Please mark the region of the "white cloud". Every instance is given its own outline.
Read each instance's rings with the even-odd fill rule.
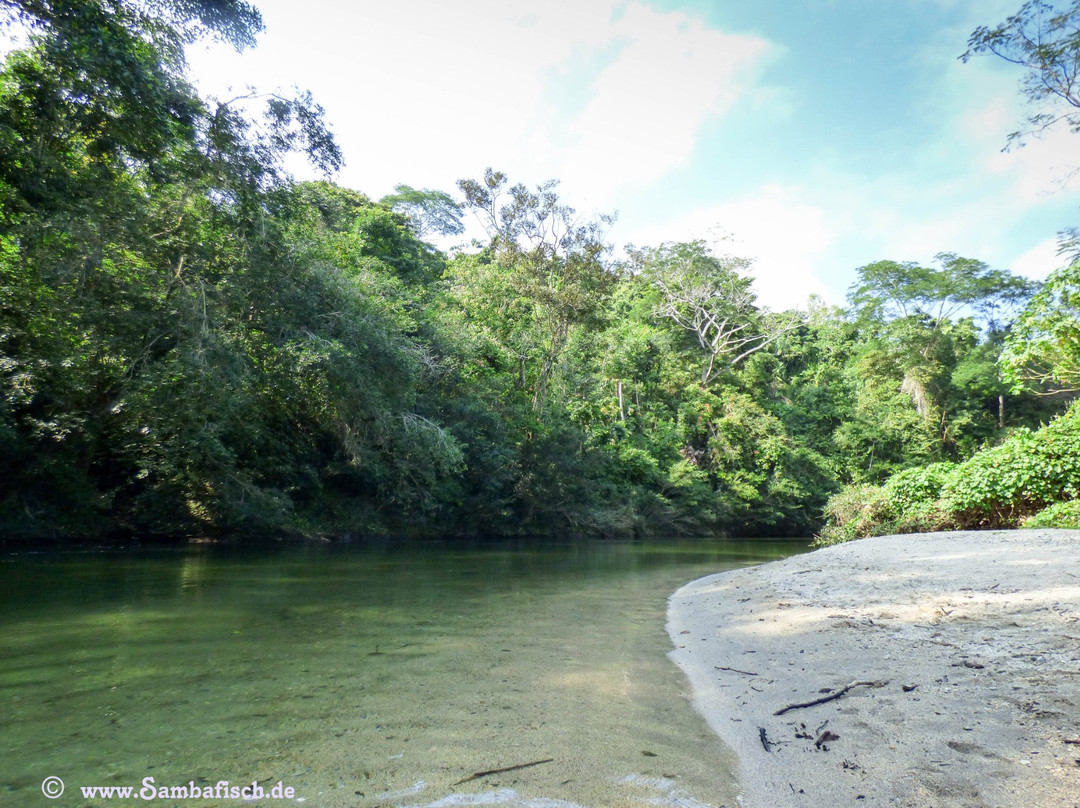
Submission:
[[[593,82],[593,96],[580,117],[565,124],[575,143],[560,157],[564,173],[605,198],[622,184],[645,184],[690,161],[701,126],[712,116],[724,113],[749,88],[752,71],[770,51],[769,43],[759,37],[732,35],[708,28],[699,20],[682,13],[660,13],[637,3],[628,6],[613,26],[591,43],[591,47],[602,48],[608,43],[617,43],[618,55]]]
[[[1038,137],[1025,137],[1023,146],[1013,145],[1007,149],[1009,133],[1023,128],[1025,119],[1035,111],[1018,89],[1017,81],[1024,71],[993,56],[981,56],[965,64],[955,63],[947,69],[934,89],[943,125],[928,149],[937,156],[941,175],[957,177],[970,197],[993,197],[1015,217],[1059,197],[1076,194],[1077,186],[1072,181],[1080,164],[1076,136],[1063,127],[1052,128]]]
[[[260,0],[269,30],[259,48],[241,57],[192,58],[207,82],[308,87],[325,107],[349,162],[339,181],[379,197],[399,182],[450,190],[461,176],[478,176],[487,165],[504,170],[515,183],[561,178],[560,196],[580,210],[624,210],[612,239],[643,244],[706,236],[717,225],[737,238],[719,247],[755,258],[758,295],[771,309],[801,304],[811,292],[838,303],[858,266],[884,258],[929,262],[937,251],[955,251],[1002,267],[1028,249],[1015,266],[1047,267],[1042,243],[1073,220],[1076,188],[1054,196],[1078,136],[1054,135],[1016,152],[1001,154],[1006,134],[1024,118],[1014,72],[989,57],[963,65],[954,59],[974,25],[996,15],[972,3],[970,19],[932,37],[917,60],[935,68],[920,73],[922,104],[906,110],[904,124],[912,145],[902,162],[874,152],[887,147],[872,128],[850,155],[810,140],[814,120],[790,75],[801,49],[796,35],[776,44],[760,36],[735,35],[711,28],[692,11],[660,11],[641,0],[478,0],[335,4],[313,0],[300,15],[293,0]],[[758,150],[758,174],[783,184],[764,187],[737,161],[738,138],[759,137],[778,154],[804,154],[798,163],[770,160],[766,149]],[[765,85],[759,79],[770,61],[781,67]],[[740,126],[717,125],[738,106]],[[867,65],[867,81],[881,65]]]
[[[1065,261],[1058,253],[1058,241],[1056,237],[1047,239],[1014,259],[1011,263],[1010,269],[1016,274],[1036,280],[1043,280],[1054,270],[1063,265]]]
[[[257,49],[240,57],[219,48],[192,53],[192,64],[206,91],[221,93],[225,81],[267,89],[300,84],[325,106],[348,163],[340,181],[379,196],[398,182],[450,189],[459,177],[477,175],[488,165],[507,171],[512,180],[536,183],[553,176],[564,180],[568,198],[589,197],[591,205],[607,208],[619,187],[650,182],[690,160],[701,126],[750,89],[753,70],[770,48],[758,37],[725,35],[684,12],[657,12],[640,3],[605,0],[566,2],[471,0],[456,3],[428,0],[338,5],[312,1],[299,16],[291,0],[260,1],[268,29]]]
[[[1008,175],[1013,187],[1013,191],[1016,201],[1027,204],[1035,204],[1054,194],[1069,188],[1079,166],[1076,147],[1076,135],[1062,128],[1058,128],[1047,133],[1043,137],[1029,139],[1024,147],[994,154],[986,160],[987,171]]]
[[[729,253],[754,260],[751,273],[755,279],[754,288],[762,305],[773,310],[804,307],[810,294],[821,295],[828,303],[838,303],[837,296],[815,273],[834,240],[826,213],[819,207],[802,201],[802,193],[797,189],[768,185],[758,196],[726,204],[698,209],[677,220],[645,228],[634,234],[633,241],[639,245],[657,245],[665,241],[681,241],[704,239],[719,254]]]
[[[1070,184],[1080,164],[1077,148],[1077,136],[1065,126],[1052,127],[1039,135],[1023,137],[1021,145],[1013,144],[1006,149],[1008,133],[1023,129],[1025,120],[1033,111],[1011,84],[993,80],[994,75],[975,75],[970,85],[972,92],[956,100],[959,106],[947,142],[962,144],[972,161],[971,166],[965,166],[975,177],[979,174],[1010,184],[1009,195],[1014,205],[1026,206],[1038,204],[1048,197],[1070,188]]]

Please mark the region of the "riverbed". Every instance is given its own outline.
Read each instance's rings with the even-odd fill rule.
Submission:
[[[222,793],[221,781],[294,796],[253,800],[258,805],[352,806],[514,805],[549,808],[561,806],[735,805],[734,761],[693,708],[684,674],[666,657],[671,645],[664,628],[667,597],[678,586],[702,575],[801,553],[806,542],[752,541],[674,541],[670,542],[518,543],[278,547],[253,549],[201,546],[172,550],[8,554],[0,560],[0,790],[9,804],[40,804],[45,778],[60,778],[65,792],[49,804],[60,806],[112,806],[125,800],[83,796],[82,787],[132,787],[135,792],[183,786],[199,790],[199,800],[156,797],[158,805],[242,805]]]

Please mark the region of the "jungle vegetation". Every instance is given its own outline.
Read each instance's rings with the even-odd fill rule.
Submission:
[[[200,98],[185,79],[184,46],[206,35],[250,48],[262,25],[257,9],[240,0],[3,0],[11,22],[31,32],[27,46],[8,55],[0,73],[0,534],[8,540],[138,538],[705,534],[810,536],[831,519],[824,535],[844,539],[886,529],[1011,524],[1079,494],[1080,422],[1074,409],[1061,418],[1080,378],[1080,264],[1071,263],[1040,286],[973,259],[942,251],[932,266],[885,259],[860,268],[847,305],[772,313],[756,302],[749,262],[694,241],[613,249],[606,236],[613,218],[579,216],[551,180],[529,185],[492,168],[449,192],[403,186],[378,201],[331,181],[343,159],[321,109],[309,94],[249,96],[222,102]],[[1053,54],[1026,51],[1020,34],[1038,12],[1042,25],[1075,32],[1076,5],[1062,22],[1030,2],[1002,28],[975,32],[968,56],[992,49],[1039,75],[1077,62],[1075,40]],[[431,244],[433,234],[461,234],[465,216],[481,221],[486,238],[446,254]],[[283,167],[288,153],[303,152],[326,180],[295,182]],[[1002,476],[1015,465],[1027,478]]]

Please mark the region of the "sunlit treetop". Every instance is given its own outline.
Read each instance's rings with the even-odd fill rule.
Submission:
[[[17,21],[38,33],[48,32],[54,38],[76,48],[93,44],[101,47],[119,28],[152,42],[175,67],[183,65],[183,46],[205,37],[227,42],[238,50],[254,47],[257,35],[263,30],[262,16],[256,7],[240,0],[0,0],[0,5],[6,8],[10,21]]]

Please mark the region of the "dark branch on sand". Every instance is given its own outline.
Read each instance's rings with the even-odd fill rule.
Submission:
[[[453,786],[455,786],[473,781],[487,776],[506,773],[518,770],[553,762],[554,758],[539,760],[515,765],[478,772],[454,783]]]
[[[775,712],[774,715],[782,715],[792,710],[814,706],[832,701],[840,698],[856,687],[863,686],[874,687],[876,688],[885,686],[888,682],[878,681],[856,681],[845,686],[836,692],[811,701],[800,703],[793,703]]]

